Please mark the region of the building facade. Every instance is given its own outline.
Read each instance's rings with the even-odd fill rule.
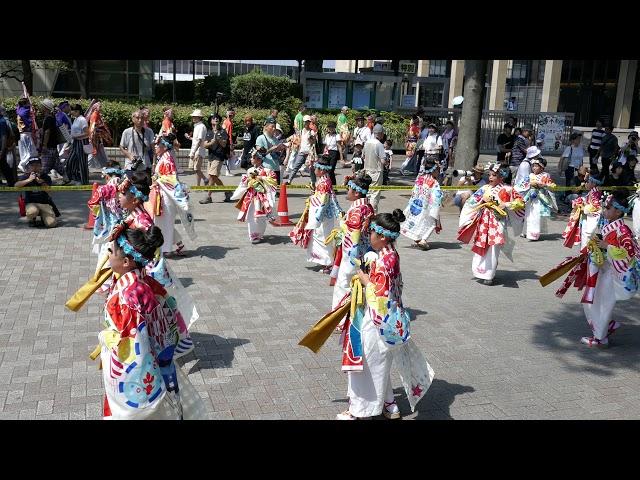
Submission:
[[[485,110],[512,110],[516,112],[569,112],[575,114],[575,125],[591,126],[599,119],[618,128],[632,128],[640,123],[640,79],[637,73],[638,61],[632,60],[492,60],[488,61],[485,100]],[[465,69],[464,60],[400,60],[398,72],[401,77],[395,107],[400,109],[414,107],[451,107],[453,98],[463,94]],[[365,72],[394,73],[391,68],[391,60],[336,60],[336,72],[352,73]]]

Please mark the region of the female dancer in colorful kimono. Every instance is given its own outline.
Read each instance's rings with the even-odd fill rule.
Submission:
[[[629,205],[633,210],[632,215],[633,225],[633,229],[636,239],[640,242],[640,204],[638,204],[638,199],[640,196],[640,183],[635,185],[636,189],[635,194],[631,196]]]
[[[180,213],[181,224],[192,240],[196,239],[193,217],[190,213],[188,192],[184,185],[180,183],[177,177],[176,165],[172,153],[175,135],[171,134],[160,138],[155,147],[155,153],[158,160],[155,166],[154,182],[151,189],[150,200],[150,212],[155,224],[161,228],[165,242],[162,248],[162,254],[169,254],[173,253],[179,256],[183,256],[184,245],[181,236],[175,228],[175,216]],[[173,243],[177,244],[175,252],[173,250]]]
[[[424,173],[417,176],[411,198],[404,212],[406,219],[401,225],[401,234],[414,241],[416,246],[424,250],[429,250],[428,239],[435,229],[438,234],[441,229],[439,214],[443,197],[438,180],[439,172],[439,167],[434,160],[428,159],[424,166]]]
[[[581,300],[587,321],[592,330],[592,336],[582,338],[581,342],[591,347],[607,347],[610,335],[622,325],[611,318],[616,301],[630,299],[638,290],[640,283],[640,247],[635,239],[631,230],[624,222],[623,217],[629,212],[628,201],[625,193],[619,192],[615,195],[609,195],[604,201],[603,217],[607,221],[601,229],[602,238],[592,239],[582,251],[584,258],[570,271],[561,287],[555,294],[561,298],[572,285],[579,289],[585,289]]]
[[[158,251],[154,261],[149,263],[146,268],[148,275],[162,285],[174,299],[181,314],[178,319],[178,331],[180,335],[180,340],[176,348],[176,355],[181,356],[186,354],[194,348],[193,342],[188,333],[188,329],[199,317],[195,304],[191,296],[183,286],[180,280],[170,267],[164,256]],[[153,225],[153,220],[143,205],[149,198],[150,189],[148,175],[144,172],[132,172],[118,186],[120,204],[127,213],[121,223],[126,224],[128,228],[148,231]]]
[[[505,254],[511,260],[515,240],[508,235],[507,226],[512,226],[514,238],[521,234],[524,214],[524,203],[521,197],[514,188],[503,183],[503,178],[508,175],[508,169],[496,163],[489,166],[489,183],[483,186],[472,195],[465,203],[461,212],[459,224],[458,240],[464,243],[473,242],[472,274],[486,285],[493,285],[493,280],[496,274],[500,252],[504,250]]]
[[[586,194],[572,201],[572,211],[570,215],[569,222],[562,235],[564,239],[563,245],[571,249],[576,244],[580,244],[580,250],[584,248],[595,233],[600,221],[601,215],[601,202],[602,192],[597,188],[603,184],[603,180],[599,176],[590,174],[584,186],[589,190]]]
[[[309,197],[303,213],[297,225],[289,235],[294,244],[307,249],[307,261],[315,263],[324,267],[321,271],[327,274],[331,273],[334,257],[333,253],[334,245],[324,243],[334,227],[335,221],[343,211],[338,203],[328,173],[332,170],[329,155],[324,155],[314,163],[316,182],[314,193]]]
[[[87,204],[95,217],[92,241],[92,252],[98,255],[97,266],[102,265],[104,258],[108,256],[107,250],[110,246],[108,239],[112,230],[121,219],[124,213],[122,208],[118,200],[118,185],[125,172],[117,167],[111,166],[102,169],[102,174],[106,181],[105,185],[99,185],[93,193]]]
[[[409,316],[402,304],[402,280],[398,253],[393,246],[400,233],[400,224],[405,218],[401,210],[397,208],[392,214],[382,212],[372,217],[370,223],[370,245],[377,255],[372,252],[366,255],[376,257],[369,265],[369,273],[358,270],[359,282],[364,290],[364,304],[358,307],[353,318],[349,317],[343,334],[343,356],[342,369],[348,373],[348,387],[349,409],[337,415],[338,420],[365,419],[382,414],[389,419],[400,418],[400,412],[394,397],[390,373],[392,362],[398,370],[412,410],[428,389],[433,378],[433,371],[418,348],[409,337]]]
[[[101,103],[98,101],[94,101],[88,110],[85,116],[88,122],[89,128],[89,140],[93,147],[93,152],[89,155],[88,162],[89,166],[95,168],[101,168],[106,166],[108,159],[104,147],[105,144],[112,144],[112,139],[111,134],[102,117],[101,112]]]
[[[551,211],[558,211],[555,195],[550,189],[556,186],[551,177],[544,169],[546,165],[546,160],[539,158],[535,158],[530,161],[532,171],[519,185],[515,185],[516,190],[522,196],[525,203],[525,222],[526,238],[533,241],[538,240],[541,233],[546,233],[547,230],[546,219],[551,216]]]
[[[271,217],[275,204],[275,194],[277,182],[276,173],[270,169],[263,166],[263,154],[254,148],[251,154],[251,161],[252,167],[243,175],[239,185],[231,197],[232,200],[238,200],[236,207],[240,209],[237,219],[243,222],[247,222],[249,238],[252,244],[260,243],[263,239],[266,228],[267,217]]]
[[[115,274],[105,305],[104,329],[99,334],[99,351],[106,394],[103,413],[105,419],[162,419],[171,420],[205,418],[204,410],[198,394],[190,383],[188,379],[174,363],[176,346],[178,338],[175,309],[165,303],[162,287],[146,276],[145,267],[152,261],[155,252],[163,243],[162,233],[158,227],[153,227],[147,232],[137,229],[127,229],[124,225],[115,234],[113,245],[109,249],[109,261]]]
[[[340,228],[338,234],[341,242],[337,248],[331,276],[334,285],[332,308],[335,308],[350,290],[351,279],[356,274],[369,247],[369,221],[374,212],[373,208],[367,198],[368,189],[372,181],[369,175],[363,174],[352,178],[348,183],[347,200],[352,201],[352,205],[340,221]]]

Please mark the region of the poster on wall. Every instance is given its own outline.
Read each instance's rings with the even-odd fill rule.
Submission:
[[[373,88],[372,83],[353,83],[353,94],[352,109],[368,109],[372,106],[370,104],[371,92]]]
[[[543,143],[541,149],[543,153],[561,153],[564,147],[562,143],[565,129],[565,115],[559,114],[540,114],[538,120],[537,139],[542,139]]]
[[[330,81],[328,88],[328,109],[338,109],[346,104],[346,94],[347,86],[346,82],[336,82]]]
[[[305,103],[308,108],[321,109],[323,106],[323,80],[306,80],[306,99]]]

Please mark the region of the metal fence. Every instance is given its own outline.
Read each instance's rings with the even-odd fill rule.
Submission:
[[[517,126],[521,127],[529,123],[533,126],[534,133],[537,138],[540,118],[541,115],[563,115],[565,118],[565,124],[560,143],[567,146],[569,142],[569,136],[573,128],[574,120],[574,114],[562,112],[518,112],[503,110],[483,110],[481,119],[480,154],[490,154],[496,152],[496,145],[497,137],[502,133],[504,124],[511,121],[511,117],[516,117],[517,121]],[[423,120],[427,123],[434,123],[441,126],[450,120],[459,128],[462,111],[460,108],[425,108]]]

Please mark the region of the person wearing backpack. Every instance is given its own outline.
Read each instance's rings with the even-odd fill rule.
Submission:
[[[11,124],[6,117],[6,110],[4,106],[0,106],[0,170],[7,182],[8,186],[13,187],[16,181],[15,168],[15,161],[14,152],[16,143],[16,136]],[[9,164],[9,156],[12,162],[13,163]]]

